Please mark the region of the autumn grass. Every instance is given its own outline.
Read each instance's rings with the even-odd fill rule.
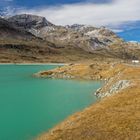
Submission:
[[[121,73],[121,76],[117,78],[116,77],[114,78],[118,79],[113,81],[117,81],[122,79],[129,80],[133,83],[128,88],[121,91],[119,93],[103,99],[95,104],[86,109],[71,116],[65,120],[65,121],[58,125],[53,129],[48,132],[43,134],[36,139],[41,140],[139,140],[140,138],[140,67],[131,66],[124,64],[117,64],[108,68],[108,70],[102,71],[101,72],[103,77],[112,76]],[[80,67],[79,70],[81,69]]]

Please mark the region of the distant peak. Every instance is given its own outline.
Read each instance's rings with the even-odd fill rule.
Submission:
[[[13,23],[18,25],[19,26],[23,27],[27,29],[34,28],[40,28],[46,26],[50,26],[54,25],[50,22],[44,17],[30,14],[19,14],[21,15],[16,15],[9,18],[8,17],[8,21],[12,22]]]

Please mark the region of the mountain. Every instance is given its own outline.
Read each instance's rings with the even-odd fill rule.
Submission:
[[[18,39],[23,38],[21,39],[25,38],[24,39],[28,38],[29,39],[36,38],[34,35],[29,32],[28,32],[24,30],[19,29],[15,24],[13,24],[2,18],[0,18],[0,30],[1,38],[17,38]]]
[[[22,15],[18,15],[8,18],[7,20],[12,23],[13,23],[19,27],[26,29],[36,29],[41,28],[47,26],[53,26],[53,24],[46,20],[46,18],[40,16],[25,14],[20,14]]]
[[[42,27],[44,28],[40,30],[38,35],[44,39],[48,39],[52,42],[56,44],[57,47],[72,48],[79,48],[91,54],[95,55],[95,57],[99,56],[99,58],[112,58],[127,59],[140,58],[140,45],[136,43],[125,42],[125,41],[112,31],[104,27],[97,28],[92,26],[82,25],[74,24],[74,25],[62,27],[63,26],[55,26],[49,30],[43,30],[47,27]]]
[[[45,41],[45,42],[40,38],[38,38],[29,32],[25,31],[27,30],[19,29],[15,24],[8,22],[10,21],[5,20],[2,18],[0,18],[0,36],[1,34],[0,41],[0,62],[22,62],[27,61],[31,62],[40,61],[40,62],[44,60],[45,58],[45,56],[43,55],[48,54],[55,53],[56,50],[54,49],[55,45],[52,43],[48,41]]]
[[[38,17],[40,16],[21,14],[23,15],[18,15],[8,18],[8,21],[18,26],[18,27],[23,29],[23,28],[27,30],[36,36],[47,40],[47,39],[51,41],[51,42],[55,42],[57,46],[66,46],[70,45],[72,46],[81,48],[85,50],[85,51],[92,52],[97,49],[104,48],[106,48],[113,43],[117,42],[118,41],[122,41],[116,34],[104,27],[98,28],[97,28],[90,26],[80,25],[76,24],[69,26],[69,25],[64,27],[62,26],[57,26],[53,24],[48,21],[43,17]]]
[[[25,29],[18,26],[18,25],[8,21],[2,18],[0,18],[0,32],[1,36],[0,41],[0,62],[3,63],[13,63],[36,62],[40,62],[44,63],[49,62],[62,62],[75,61],[82,58],[83,59],[87,59],[92,57],[90,54],[88,57],[88,53],[87,53],[83,50],[78,48],[76,49],[72,48],[72,49],[68,51],[68,48],[62,48],[64,47],[59,48],[53,43],[47,40],[44,40],[38,37],[37,37]]]
[[[0,18],[0,29],[1,37],[0,41],[1,49],[0,60],[4,62],[34,62],[69,62],[93,60],[97,60],[106,58],[111,59],[125,59],[140,58],[140,49],[139,44],[126,42],[112,31],[104,27],[97,28],[92,26],[73,24],[75,25],[60,26],[53,24],[47,20],[43,17],[33,15],[21,14],[23,15],[18,15],[5,19]],[[12,60],[11,58],[12,55]]]

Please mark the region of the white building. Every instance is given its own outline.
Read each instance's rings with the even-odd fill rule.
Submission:
[[[140,62],[139,60],[132,60],[132,63],[137,64],[139,64]]]

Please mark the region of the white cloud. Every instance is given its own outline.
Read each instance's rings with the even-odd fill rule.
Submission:
[[[43,7],[32,9],[25,9],[25,8],[17,10],[17,14],[26,13],[34,14],[46,17],[49,20],[55,24],[64,25],[77,23],[80,24],[86,24],[96,26],[105,26],[112,25],[116,26],[116,27],[124,22],[135,21],[140,20],[140,0],[115,0],[111,2],[105,4],[97,4],[90,2],[73,4],[61,5],[49,7]]]
[[[124,32],[123,31],[123,29],[113,29],[111,28],[112,31],[116,33]]]

